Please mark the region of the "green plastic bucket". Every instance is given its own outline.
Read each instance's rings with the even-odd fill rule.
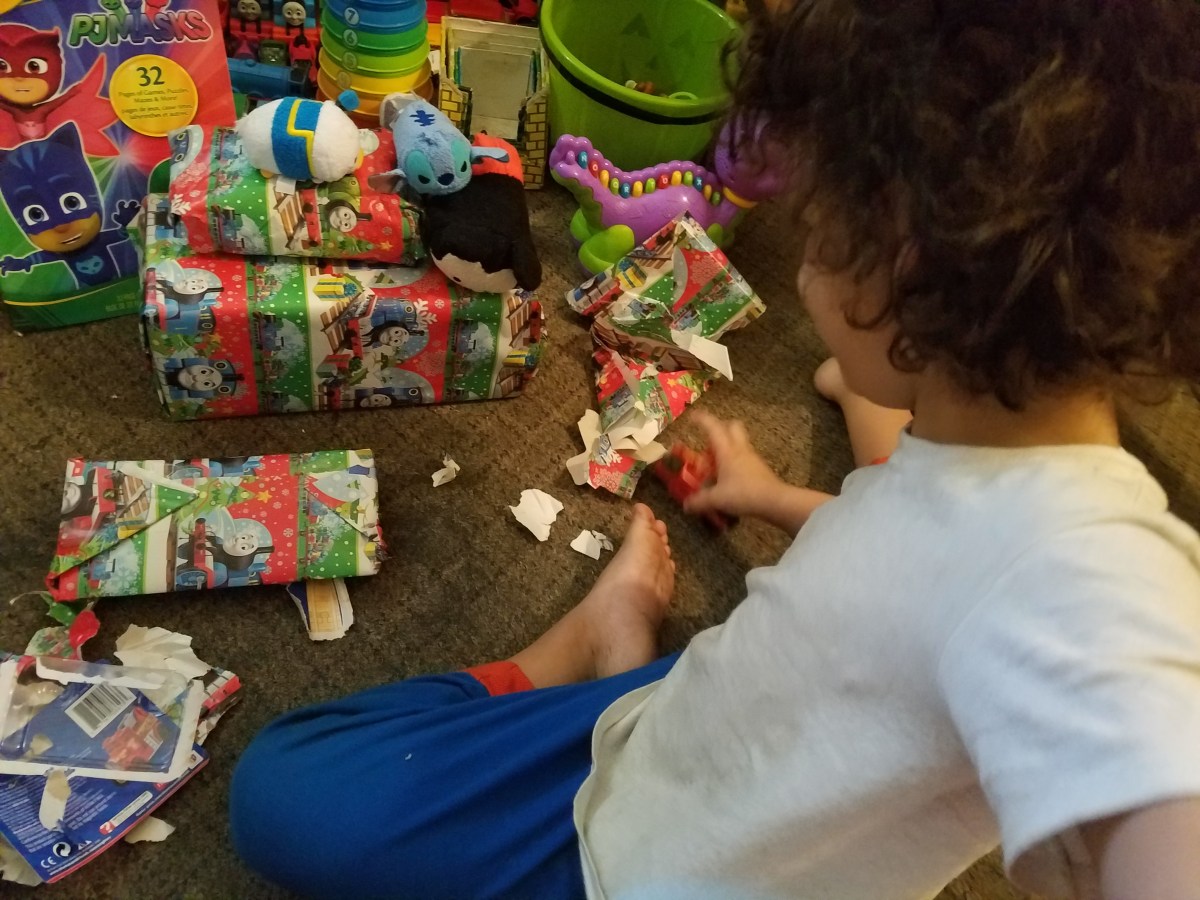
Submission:
[[[539,26],[549,65],[549,113],[554,140],[565,133],[588,137],[602,154],[623,169],[634,169],[672,160],[693,158],[704,151],[729,98],[721,66],[722,49],[738,32],[738,25],[709,0],[542,0]],[[657,96],[625,87],[627,81],[652,82]]]

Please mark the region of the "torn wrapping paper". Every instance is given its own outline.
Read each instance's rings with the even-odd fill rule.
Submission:
[[[148,628],[131,624],[116,641],[115,656],[126,666],[169,669],[180,673],[189,678],[204,677],[212,667],[198,658],[191,647],[192,637],[157,627]]]
[[[50,831],[61,830],[61,824],[65,816],[66,806],[71,790],[68,771],[63,769],[53,769],[45,775],[45,784],[41,803],[39,808],[38,819],[43,828]]]
[[[12,845],[9,841],[0,836],[0,880],[8,881],[25,886],[39,886],[43,881],[29,863]]]
[[[417,210],[395,193],[396,177],[387,174],[397,168],[391,132],[386,129],[360,130],[359,135],[363,156],[355,171],[341,179],[323,184],[297,183],[278,176],[267,177],[250,164],[234,128],[189,126],[173,133],[169,201],[194,252],[369,260],[385,264],[414,265],[426,256],[419,235]]]
[[[761,316],[766,306],[693,217],[685,213],[607,270],[567,294],[568,305],[581,314],[593,317],[593,338],[629,358],[655,363],[664,370],[703,369],[710,365],[679,344],[673,335],[695,335],[713,341]]]
[[[603,532],[584,530],[569,544],[573,549],[594,559],[599,559],[602,550],[612,551],[614,549],[611,541]]]
[[[551,526],[563,508],[562,503],[548,494],[538,489],[527,489],[522,491],[519,506],[509,506],[516,519],[541,541],[548,540]]]
[[[47,604],[47,616],[63,624],[39,629],[30,639],[25,650],[25,656],[53,656],[59,658],[81,659],[81,646],[98,633],[100,624],[93,610],[95,601],[83,603],[64,603],[56,601],[49,592],[28,592],[42,598]],[[16,602],[20,597],[13,599],[10,603]]]
[[[594,354],[597,365],[597,399],[600,412],[588,410],[578,424],[585,451],[566,462],[575,484],[602,488],[626,499],[631,497],[644,470],[665,453],[665,448],[656,441],[661,432],[707,389],[713,378],[705,371],[682,370],[662,372],[656,366],[625,359],[608,349],[602,348]]]
[[[67,464],[58,545],[46,583],[57,600],[240,586],[376,574],[384,554],[379,528],[375,468],[371,450],[188,460],[119,462],[72,459]]]
[[[433,264],[404,267],[194,253],[163,195],[150,195],[143,220],[145,295],[142,330],[163,404],[173,420],[318,410],[369,409],[512,397],[520,394],[536,372],[542,352],[542,309],[528,293],[473,293],[455,285]]]
[[[568,303],[579,313],[594,317],[591,332],[600,349],[596,352],[598,412],[590,411],[578,422],[584,450],[565,463],[575,483],[604,489],[629,499],[645,469],[666,452],[656,438],[719,377],[733,378],[728,352],[718,338],[752,321],[766,310],[760,299],[693,218],[685,213],[612,267],[567,294]]]
[[[204,698],[202,704],[200,719],[197,727],[195,743],[201,746],[222,716],[240,700],[241,679],[233,672],[214,666],[204,678]]]
[[[339,639],[344,636],[354,621],[353,612],[345,582],[341,578],[328,581],[304,581],[288,585],[287,589],[301,615],[310,639],[316,641]]]
[[[443,458],[443,467],[432,474],[432,481],[433,487],[438,487],[450,482],[456,478],[461,468],[454,460],[447,456]]]
[[[171,835],[176,830],[174,826],[161,819],[151,816],[147,816],[130,830],[124,837],[125,842],[129,843],[148,842],[161,842]]]

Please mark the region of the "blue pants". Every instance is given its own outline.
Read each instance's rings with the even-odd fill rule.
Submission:
[[[594,724],[605,708],[623,694],[666,675],[677,655],[629,672],[592,682],[492,696],[478,679],[464,672],[414,678],[288,713],[267,726],[248,746],[233,775],[230,800],[230,828],[235,849],[249,866],[267,879],[303,896],[480,900],[488,898],[581,898],[585,895],[571,802],[591,767],[590,739]]]

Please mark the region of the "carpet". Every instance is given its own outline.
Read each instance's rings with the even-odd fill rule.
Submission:
[[[60,884],[38,889],[37,897],[218,900],[285,897],[241,868],[225,831],[226,791],[237,756],[257,730],[285,710],[391,680],[506,657],[539,634],[583,596],[602,566],[567,546],[582,527],[621,535],[629,503],[573,484],[562,463],[579,450],[575,422],[592,401],[591,343],[584,325],[561,301],[564,290],[581,280],[566,227],[573,205],[567,193],[554,186],[530,195],[534,231],[546,272],[540,294],[546,307],[550,346],[542,370],[524,397],[510,401],[344,414],[310,414],[175,424],[163,418],[140,347],[134,318],[122,318],[62,331],[21,336],[0,323],[0,595],[39,589],[53,551],[64,459],[72,455],[124,459],[238,455],[369,447],[377,452],[383,526],[392,557],[377,577],[350,582],[356,622],[345,639],[310,643],[284,589],[269,587],[107,600],[96,608],[104,627],[85,650],[91,659],[108,652],[128,624],[155,625],[190,634],[199,657],[237,672],[244,681],[242,701],[219,725],[207,743],[211,764],[159,810],[179,830],[162,844],[119,845]],[[814,393],[809,378],[825,353],[796,301],[793,283],[797,254],[783,209],[762,209],[744,223],[730,257],[768,305],[766,317],[729,338],[736,379],[716,386],[700,403],[715,415],[742,418],[764,454],[788,480],[834,492],[852,465],[840,414]],[[723,620],[744,596],[744,573],[779,558],[787,537],[751,521],[718,538],[678,511],[661,486],[648,478],[637,494],[669,523],[678,571],[677,595],[663,633],[663,651],[681,648],[695,632]],[[1200,523],[1200,469],[1193,454],[1200,422],[1194,398],[1182,395],[1169,404],[1127,416],[1127,441],[1165,484],[1182,516]],[[539,545],[506,509],[530,486],[546,490],[565,504],[548,542]],[[942,898],[998,900],[1023,896],[1006,885],[994,859],[989,857],[948,888]],[[34,630],[48,623],[38,602],[0,605],[0,647],[20,651]],[[429,479],[447,452],[463,467],[457,481],[434,490]],[[668,439],[700,439],[686,417],[668,432]]]

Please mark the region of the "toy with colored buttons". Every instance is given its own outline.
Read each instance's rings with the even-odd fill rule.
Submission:
[[[653,465],[653,472],[665,485],[670,496],[681,505],[693,494],[712,484],[716,476],[716,463],[711,451],[699,452],[682,443],[676,443],[667,454]],[[713,511],[703,514],[704,521],[717,532],[721,532],[737,524],[738,519]]]
[[[549,157],[550,175],[573,194],[581,205],[569,224],[573,237],[580,242],[579,259],[585,268],[594,273],[605,270],[684,212],[690,213],[718,246],[727,246],[743,216],[759,200],[777,190],[777,184],[758,171],[742,171],[727,158],[719,158],[715,173],[692,161],[674,161],[627,173],[610,163],[585,137],[563,135],[556,143]]]

